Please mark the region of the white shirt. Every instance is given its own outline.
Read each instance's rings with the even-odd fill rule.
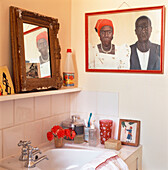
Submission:
[[[139,48],[136,48],[137,50],[138,57],[140,62],[141,70],[147,70],[148,65],[149,55],[150,50],[149,50],[146,52],[142,52],[137,49]]]
[[[115,46],[115,54],[110,54],[100,53],[98,48],[97,45],[90,45],[89,48],[89,68],[92,69],[128,69],[126,70],[130,69],[130,47],[127,45],[126,44],[119,46]]]

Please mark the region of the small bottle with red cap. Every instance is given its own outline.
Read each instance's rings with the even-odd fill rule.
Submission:
[[[63,86],[68,88],[76,86],[75,85],[75,71],[73,61],[72,55],[72,51],[71,49],[67,49],[67,55],[64,67],[63,74]]]

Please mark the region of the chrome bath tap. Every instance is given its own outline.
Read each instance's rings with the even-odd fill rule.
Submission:
[[[28,145],[28,158],[25,164],[25,167],[30,168],[31,168],[35,167],[37,163],[41,162],[42,160],[47,159],[48,160],[47,156],[46,155],[42,156],[41,157],[36,159],[35,156],[36,154],[41,153],[39,149],[40,148],[34,147],[33,147],[30,145]]]
[[[20,140],[18,144],[19,147],[22,146],[22,149],[21,154],[19,158],[20,161],[26,161],[28,158],[28,145],[32,143],[29,141],[24,141]]]

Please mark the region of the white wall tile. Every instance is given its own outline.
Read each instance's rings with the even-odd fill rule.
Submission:
[[[57,116],[58,124],[60,124],[64,121],[70,118],[70,113],[63,113],[65,114],[60,114]]]
[[[39,119],[47,117],[51,115],[51,107],[50,107],[51,105],[50,100],[51,102],[50,97],[51,96],[45,96],[41,97],[35,97],[35,118],[36,120]]]
[[[42,134],[42,140],[43,142],[47,142],[48,141],[47,138],[47,132],[49,132],[56,122],[55,123],[51,122],[53,120],[51,118],[47,118],[43,120],[43,127],[42,131],[43,129]]]
[[[53,95],[52,98],[52,115],[63,113],[69,112],[70,110],[70,104],[69,102],[70,98],[69,94],[60,94],[58,95]]]
[[[24,140],[24,125],[21,125],[17,126],[9,128],[3,130],[3,157],[6,157],[17,153],[21,150],[20,149],[17,145],[18,144],[20,140]]]
[[[117,118],[118,114],[118,93],[108,92],[97,92],[97,114],[106,115],[116,116]]]
[[[3,128],[5,128],[13,125],[14,124],[13,119],[13,101],[3,101],[5,102],[0,102],[0,129]]]
[[[72,96],[73,102],[71,102],[71,111],[71,115],[75,113],[76,114],[80,115],[81,119],[84,119],[86,122],[87,123],[89,117],[89,113],[92,112],[93,114],[92,113],[91,123],[94,119],[95,120],[95,124],[99,131],[99,120],[102,119],[109,119],[113,120],[113,129],[112,134],[113,138],[117,139],[118,131],[118,127],[117,129],[118,123],[118,93],[109,92],[105,92],[87,91],[83,91],[79,93]]]
[[[37,121],[33,122],[32,122],[25,124],[25,133],[24,131],[25,135],[25,140],[30,140],[33,146],[33,147],[37,146],[42,143],[42,131],[43,133],[42,126],[42,120]]]
[[[71,93],[70,96],[70,113],[72,114],[76,112],[77,112],[77,93]],[[80,93],[81,93],[81,92],[80,91]]]
[[[2,157],[2,130],[0,130],[0,160]]]
[[[89,113],[91,112],[95,113],[96,111],[96,99],[97,95],[96,92],[92,91],[83,91],[79,93],[78,92],[76,100],[77,106],[77,110],[75,111],[80,112]]]
[[[33,98],[26,98],[28,99],[23,99],[15,100],[15,124],[25,123],[26,122],[33,121],[34,119],[34,109]]]

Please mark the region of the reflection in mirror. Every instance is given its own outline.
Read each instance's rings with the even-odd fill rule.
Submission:
[[[29,78],[50,78],[51,76],[50,58],[49,49],[48,30],[47,28],[25,23],[23,23],[23,27],[24,43],[25,54],[26,70],[26,77]]]

